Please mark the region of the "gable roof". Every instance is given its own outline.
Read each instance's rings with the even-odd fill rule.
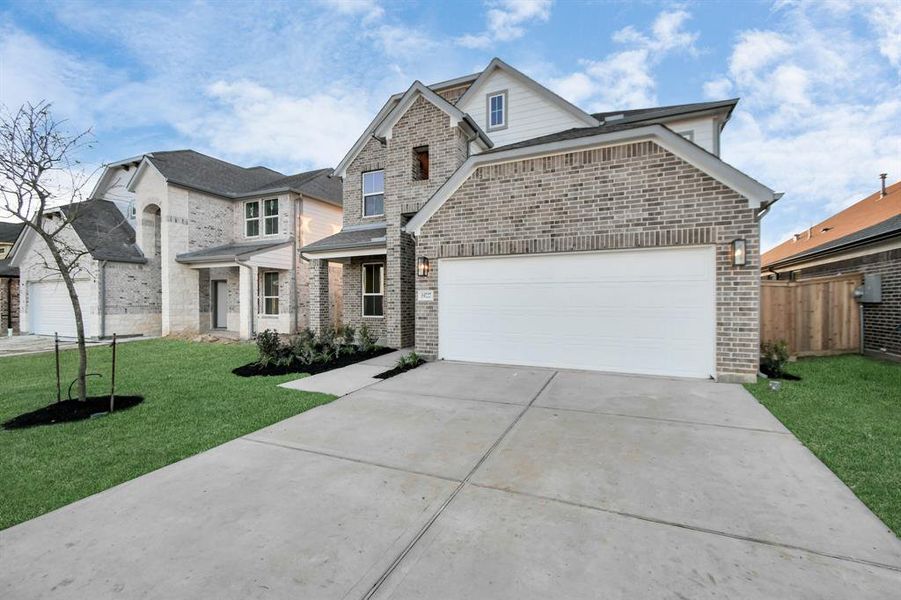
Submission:
[[[193,264],[211,262],[231,262],[243,259],[259,252],[290,244],[290,240],[269,240],[231,243],[176,255],[176,261],[185,264]]]
[[[648,141],[652,141],[747,198],[751,209],[770,205],[782,196],[722,160],[660,124],[644,124],[640,126],[626,126],[611,130],[603,127],[568,130],[569,136],[557,134],[513,144],[480,154],[470,156],[461,166],[432,196],[410,220],[405,227],[406,232],[418,234],[422,227],[469,177],[478,167],[499,163],[582,150],[609,145]]]
[[[146,259],[135,243],[135,232],[122,213],[112,201],[94,199],[64,206],[59,208],[71,221],[71,226],[95,260],[121,262],[144,263]]]
[[[599,125],[599,121],[594,117],[563,98],[546,87],[540,84],[500,59],[495,57],[456,103],[462,106],[471,98],[478,95],[480,91],[495,70],[501,70],[553,104],[567,112],[590,127]]]
[[[466,84],[472,76],[467,76],[430,86],[426,86],[417,80],[402,94],[396,94],[386,102],[351,148],[334,169],[333,174],[337,177],[344,177],[349,166],[373,136],[383,136],[393,126],[420,95],[442,110],[458,123],[463,123],[478,139],[484,148],[490,148],[493,144],[490,139],[471,117],[457,108],[455,104],[449,102],[432,89],[449,89],[453,87]]]
[[[341,183],[327,180],[332,169],[320,169],[287,176],[277,171],[261,166],[246,168],[191,150],[178,150],[148,153],[139,158],[139,167],[127,186],[129,191],[133,192],[138,180],[148,165],[152,165],[165,178],[168,183],[231,199],[242,198],[289,191],[306,194],[339,206],[342,202]],[[134,158],[109,165],[107,169],[132,163]]]
[[[18,223],[0,222],[0,243],[14,243],[23,229],[24,225],[23,223]]]
[[[775,264],[810,256],[817,253],[884,233],[880,226],[891,227],[890,223],[901,214],[901,181],[886,187],[886,197],[881,197],[881,191],[876,192],[764,253],[761,258],[761,264],[764,269]]]

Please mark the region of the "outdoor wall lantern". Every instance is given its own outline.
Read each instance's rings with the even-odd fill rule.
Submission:
[[[745,266],[747,262],[746,249],[746,239],[734,239],[731,244],[731,251],[732,265],[738,267]]]
[[[419,277],[428,277],[430,270],[429,258],[422,256],[417,258],[417,273]]]

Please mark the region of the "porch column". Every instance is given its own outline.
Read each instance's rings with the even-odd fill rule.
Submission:
[[[239,337],[242,339],[249,339],[252,337],[255,302],[254,285],[254,271],[252,267],[241,265],[239,269]]]
[[[327,260],[314,259],[310,261],[309,276],[309,327],[315,333],[320,333],[330,326],[329,301],[329,266]]]

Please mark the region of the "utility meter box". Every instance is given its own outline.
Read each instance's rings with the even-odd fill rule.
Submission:
[[[862,303],[882,303],[881,284],[881,274],[866,274],[864,277],[864,284],[855,290],[855,296],[858,301]]]

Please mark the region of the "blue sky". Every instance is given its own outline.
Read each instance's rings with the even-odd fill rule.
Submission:
[[[877,189],[879,172],[889,172],[889,181],[901,180],[901,2],[587,2],[540,0],[499,0],[448,2],[360,0],[311,0],[307,2],[0,2],[0,103],[14,108],[26,101],[49,100],[74,129],[93,128],[97,146],[83,157],[89,166],[154,150],[190,147],[246,166],[262,164],[287,172],[335,165],[390,93],[405,90],[415,78],[429,83],[480,70],[496,55],[588,110],[621,109],[740,96],[742,100],[724,134],[722,158],[786,195],[764,221],[763,247],[768,247]]]

